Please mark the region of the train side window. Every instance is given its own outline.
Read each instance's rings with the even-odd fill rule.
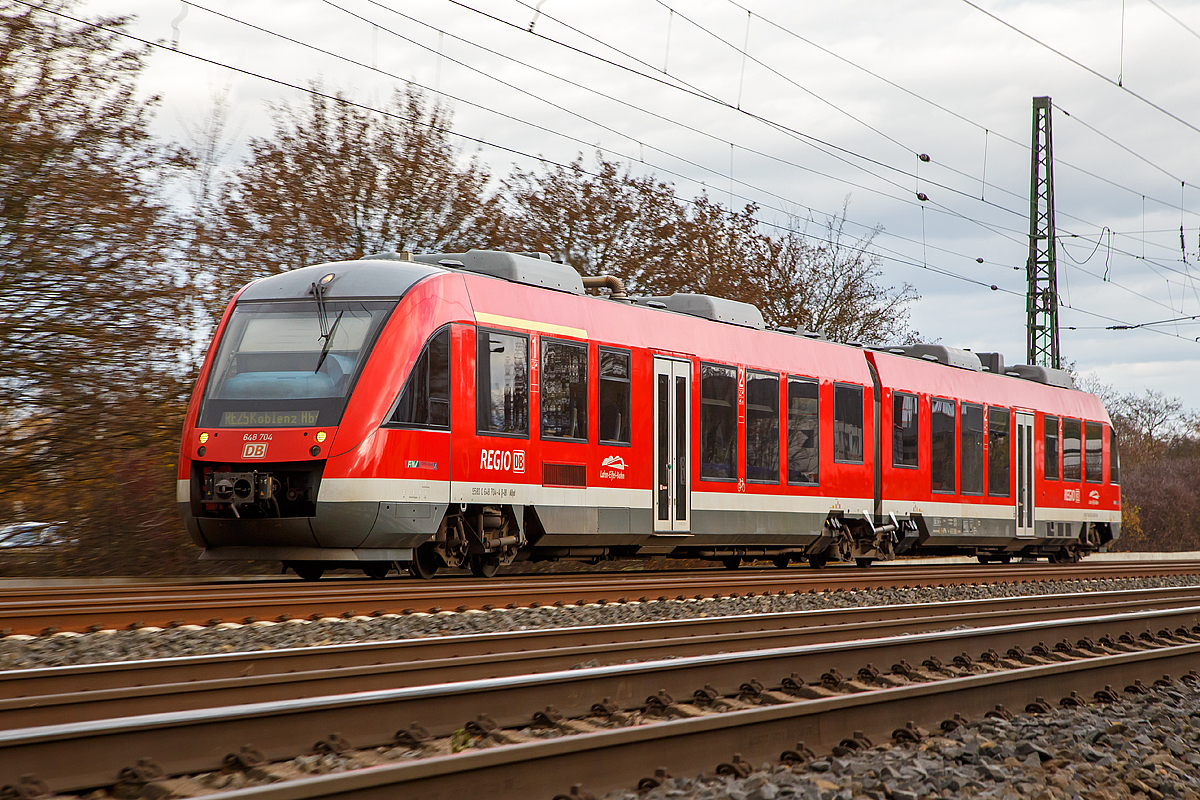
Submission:
[[[600,365],[599,374],[599,440],[604,443],[630,444],[630,395],[631,377],[629,352],[599,348]]]
[[[1044,471],[1046,480],[1059,480],[1059,421],[1057,417],[1046,415],[1044,419],[1044,448],[1045,454],[1044,458],[1045,464]]]
[[[449,386],[450,362],[450,329],[445,327],[433,334],[416,361],[403,389],[389,423],[411,426],[445,429],[449,428],[450,391]]]
[[[849,463],[863,463],[864,442],[863,437],[863,387],[855,385],[835,384],[834,403],[834,457],[836,462]]]
[[[919,415],[918,396],[895,391],[893,399],[892,438],[893,466],[902,467],[917,467],[919,463],[918,455],[919,449]]]
[[[1109,452],[1110,474],[1109,482],[1113,485],[1119,485],[1120,481],[1119,452],[1116,430],[1110,427],[1109,430]]]
[[[737,480],[737,368],[714,364],[701,363],[701,478],[712,480]]]
[[[778,483],[780,458],[779,447],[779,378],[778,374],[753,372],[748,370],[746,376],[746,480],[758,482]]]
[[[955,453],[956,437],[956,412],[954,399],[931,398],[931,420],[930,429],[931,451],[931,491],[941,493],[955,493],[956,463]]]
[[[1103,440],[1102,436],[1103,430],[1102,424],[1098,422],[1084,422],[1085,440],[1085,477],[1087,482],[1096,483],[1103,483]]]
[[[477,423],[479,432],[529,436],[529,390],[528,339],[525,335],[479,329],[477,335]]]
[[[814,381],[789,377],[787,388],[787,464],[789,484],[814,485],[819,484],[819,385]]]
[[[988,410],[988,495],[996,497],[1006,497],[1010,495],[1010,457],[1011,453],[1010,432],[1010,412],[1006,409],[991,406]]]
[[[1067,418],[1063,420],[1063,480],[1079,482],[1081,478],[1081,424],[1079,420]]]
[[[541,422],[541,438],[548,439],[588,440],[588,353],[586,344],[554,340],[542,338],[542,367],[540,387]]]
[[[984,417],[982,405],[963,402],[960,407],[961,427],[960,431],[961,471],[960,475],[961,493],[981,495],[983,491],[984,430]]]

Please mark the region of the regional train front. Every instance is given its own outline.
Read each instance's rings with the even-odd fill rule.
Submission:
[[[380,421],[355,418],[384,412],[396,396],[396,367],[414,359],[412,343],[426,339],[429,314],[404,314],[404,299],[415,284],[441,270],[412,262],[361,261],[319,265],[283,273],[251,283],[230,303],[196,384],[186,418],[177,477],[177,502],[186,527],[206,559],[278,560],[310,579],[340,560],[371,573],[412,552],[392,545],[371,547],[367,539],[378,512],[378,503],[322,490],[332,459],[351,454]],[[387,338],[387,353],[377,357],[372,353]]]

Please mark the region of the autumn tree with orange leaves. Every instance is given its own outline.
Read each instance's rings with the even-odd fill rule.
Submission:
[[[60,0],[34,4],[0,1],[0,352],[0,522],[43,521],[61,523],[62,539],[74,545],[57,554],[61,571],[124,572],[189,560],[173,507],[173,469],[187,376],[179,367],[179,352],[187,334],[176,324],[180,275],[169,262],[175,237],[170,208],[159,192],[169,170],[167,150],[148,131],[150,102],[134,94],[145,52],[127,49],[118,34],[129,20],[118,17],[77,23],[73,3]]]

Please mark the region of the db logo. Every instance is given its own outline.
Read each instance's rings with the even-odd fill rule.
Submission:
[[[262,459],[266,457],[267,443],[263,442],[249,442],[244,445],[242,456],[243,459]]]

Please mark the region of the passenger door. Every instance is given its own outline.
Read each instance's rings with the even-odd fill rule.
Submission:
[[[1015,412],[1016,453],[1016,536],[1024,538],[1035,536],[1034,509],[1034,415],[1029,413]]]
[[[654,496],[655,532],[686,533],[690,527],[690,501],[688,444],[690,433],[690,388],[691,364],[687,361],[655,357],[654,362],[654,481]]]

